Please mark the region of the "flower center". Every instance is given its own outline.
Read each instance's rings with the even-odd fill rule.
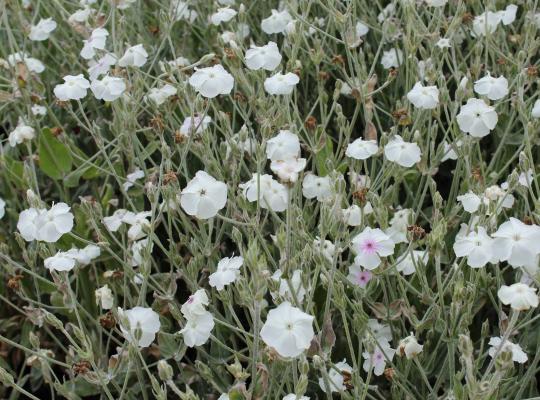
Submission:
[[[373,254],[377,252],[378,248],[377,243],[373,240],[369,239],[365,241],[364,241],[362,245],[361,246],[362,252],[368,254]]]

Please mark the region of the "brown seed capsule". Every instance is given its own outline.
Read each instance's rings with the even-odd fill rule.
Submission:
[[[318,75],[319,80],[328,80],[330,78],[330,74],[329,73],[324,71],[320,71]]]
[[[411,236],[413,240],[420,240],[424,238],[426,234],[425,230],[421,227],[417,225],[411,225],[413,226],[408,226],[407,229]]]
[[[367,189],[369,188],[362,188],[354,192],[353,193],[353,198],[357,199],[360,204],[362,205],[366,203],[366,197],[369,190]]]
[[[316,129],[317,125],[317,119],[313,116],[309,116],[305,121],[304,125],[308,130],[312,130]]]
[[[468,24],[472,22],[474,18],[474,15],[471,13],[467,12],[462,15],[462,21],[464,24]]]
[[[398,120],[397,121],[398,125],[402,126],[406,126],[412,124],[412,120],[407,111],[404,107],[400,109],[396,110],[392,113],[393,117]]]
[[[344,65],[345,61],[343,56],[341,55],[334,55],[332,59],[332,63],[338,65]]]
[[[346,389],[349,390],[353,389],[354,387],[352,384],[352,376],[350,372],[346,371],[341,371],[341,373],[343,377],[343,385],[345,385]]]
[[[483,178],[482,174],[481,169],[480,167],[474,167],[471,172],[471,174],[472,178],[481,183],[482,181],[483,183]]]
[[[175,182],[177,181],[177,177],[175,172],[173,171],[169,171],[164,174],[163,181],[164,185],[167,185],[173,182]]]
[[[235,92],[233,98],[237,101],[244,103],[247,101],[247,98],[243,93],[239,92]]]
[[[63,131],[64,130],[60,127],[54,127],[50,129],[50,130],[53,135],[53,136],[58,137]]]
[[[533,220],[530,216],[525,216],[522,220],[523,223],[527,225],[533,225],[534,221]]]
[[[9,279],[7,283],[8,288],[12,289],[13,290],[18,290],[20,287],[20,281],[22,280],[23,276],[24,275],[15,275]]]
[[[160,115],[156,115],[158,116],[153,117],[150,121],[151,126],[155,129],[160,130],[160,131],[164,129],[164,123]]]
[[[181,130],[177,130],[176,132],[175,130],[174,139],[175,143],[180,144],[184,142],[186,137],[179,131]]]
[[[387,380],[392,381],[393,379],[394,373],[394,369],[392,368],[386,368],[384,371],[384,376],[385,376]]]
[[[75,375],[79,375],[88,373],[92,368],[90,362],[85,360],[84,361],[80,361],[73,364],[72,369],[75,374]]]
[[[527,75],[530,77],[534,77],[538,76],[538,67],[532,65],[527,68]]]
[[[232,49],[230,48],[224,48],[224,52],[226,57],[229,59],[236,59],[236,55]]]
[[[150,26],[149,29],[150,33],[154,35],[155,35],[159,34],[160,30],[158,26]]]
[[[113,314],[109,311],[104,315],[99,318],[99,322],[102,327],[109,330],[113,328],[116,324],[116,322]]]

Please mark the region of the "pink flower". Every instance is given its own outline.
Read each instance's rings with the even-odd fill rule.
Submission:
[[[369,270],[374,269],[380,265],[381,261],[381,257],[385,257],[393,254],[395,245],[391,238],[378,228],[374,229],[367,227],[361,233],[352,239],[352,249],[356,256],[355,259],[355,264],[362,266]]]
[[[368,270],[363,270],[360,266],[356,265],[350,265],[349,268],[349,273],[347,277],[348,281],[357,286],[364,288],[372,278],[373,274]]]

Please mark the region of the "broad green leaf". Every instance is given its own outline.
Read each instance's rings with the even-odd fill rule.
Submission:
[[[69,148],[54,136],[49,128],[46,128],[42,130],[39,141],[39,165],[42,171],[48,176],[53,179],[60,179],[71,171],[73,160]]]

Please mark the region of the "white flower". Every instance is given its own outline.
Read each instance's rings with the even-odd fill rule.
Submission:
[[[106,45],[106,39],[109,34],[107,30],[103,28],[98,28],[93,30],[88,40],[83,40],[83,47],[80,53],[81,57],[88,60],[93,58],[96,54],[95,49],[104,50]]]
[[[203,133],[203,131],[207,129],[208,125],[211,123],[212,119],[210,116],[205,115],[204,117],[197,114],[193,116],[186,117],[181,127],[180,128],[180,132],[183,136],[188,137],[193,133],[198,135]]]
[[[407,95],[407,99],[416,107],[422,109],[432,109],[436,108],[439,103],[439,91],[437,86],[423,86],[421,82],[417,82],[411,90]]]
[[[347,388],[344,383],[344,372],[350,374],[352,373],[352,367],[346,362],[346,358],[344,360],[335,364],[334,367],[329,368],[327,373],[328,375],[328,380],[329,388],[331,392],[338,392],[346,390]],[[326,392],[327,388],[326,389],[325,379],[321,378],[319,380],[319,385],[322,390]]]
[[[271,175],[259,175],[255,173],[250,181],[239,185],[243,192],[244,197],[250,202],[259,201],[260,207],[273,210],[275,212],[281,212],[287,209],[288,203],[288,190],[284,185],[273,179]]]
[[[275,300],[278,296],[285,300],[290,301],[296,300],[297,303],[302,303],[303,300],[306,293],[306,290],[302,282],[301,270],[295,270],[290,278],[286,279],[282,278],[282,270],[278,270],[272,275],[272,279],[277,282],[279,282],[279,289],[277,293],[271,293],[273,299]]]
[[[487,11],[475,17],[473,21],[473,30],[472,35],[476,37],[485,36],[489,33],[489,34],[493,34],[497,28],[502,19],[502,14],[498,12]]]
[[[24,64],[30,72],[40,73],[44,71],[45,67],[43,63],[39,60],[33,57],[29,57],[26,53],[18,52],[19,53],[10,54],[7,59],[8,64],[13,67],[20,63]]]
[[[43,106],[39,105],[34,105],[31,107],[31,111],[33,115],[38,116],[42,116],[46,115],[47,111],[47,108]]]
[[[386,339],[380,338],[372,353],[366,351],[361,354],[365,360],[363,366],[364,371],[368,372],[373,369],[374,375],[379,376],[383,374],[387,360],[390,361],[392,360],[397,350],[391,348],[390,345]]]
[[[292,159],[280,160],[272,161],[270,167],[273,172],[284,182],[289,182],[293,183],[297,181],[299,173],[305,169],[306,163],[306,159],[302,158],[290,158]]]
[[[127,232],[129,240],[135,241],[147,235],[145,229],[149,227],[151,223],[146,219],[152,215],[151,211],[146,211],[137,213],[128,212],[123,216],[122,221],[127,224],[131,225]]]
[[[435,7],[444,7],[448,1],[449,0],[425,0],[426,4]]]
[[[264,83],[264,87],[267,93],[273,95],[286,95],[291,94],[294,88],[299,82],[299,78],[296,74],[288,72],[290,73],[284,74],[278,73],[266,79]]]
[[[102,309],[107,310],[111,309],[113,307],[114,303],[114,299],[112,291],[108,286],[106,283],[105,285],[95,290],[96,304],[101,306]]]
[[[505,305],[510,305],[513,310],[520,311],[525,311],[538,306],[539,301],[536,288],[532,288],[525,284],[521,283],[515,283],[509,286],[503,285],[498,291],[498,296],[501,302]]]
[[[496,126],[498,119],[497,113],[493,107],[489,106],[481,99],[470,98],[465,105],[462,106],[459,113],[456,118],[460,129],[464,132],[469,134],[474,137],[482,137],[488,135]]]
[[[23,120],[20,118],[17,127],[11,132],[10,132],[8,140],[11,147],[14,147],[22,143],[26,140],[32,140],[35,136],[35,130],[31,127],[25,124]]]
[[[266,152],[267,158],[273,161],[281,160],[285,160],[298,157],[300,154],[300,142],[297,135],[288,130],[280,130],[278,134],[267,141],[266,148]]]
[[[209,283],[211,287],[215,287],[218,291],[223,290],[225,286],[230,284],[234,282],[240,275],[240,269],[243,264],[243,257],[239,256],[230,258],[228,257],[221,259],[218,263],[216,272],[212,273],[209,277]]]
[[[531,112],[531,116],[534,118],[540,118],[540,99],[538,100],[536,100],[533,106],[533,108]]]
[[[347,225],[352,226],[359,226],[363,224],[364,217],[372,213],[373,209],[371,203],[367,202],[363,208],[359,207],[360,206],[354,204],[346,209],[342,209],[342,216],[343,220]]]
[[[198,171],[194,177],[181,192],[181,205],[186,213],[199,219],[206,219],[211,218],[217,215],[218,211],[225,207],[227,200],[227,184],[217,180],[204,171]]]
[[[381,257],[386,257],[393,254],[395,245],[391,238],[378,228],[373,229],[367,226],[363,231],[352,239],[352,245],[351,245],[353,252],[356,256],[355,259],[355,263],[370,270],[377,268],[381,262]]]
[[[528,225],[515,218],[510,217],[510,220],[502,224],[495,233],[491,234],[495,239],[493,248],[495,254],[500,261],[506,261],[514,267],[529,266],[540,252],[540,227],[536,225]]]
[[[492,77],[488,71],[485,76],[474,83],[474,90],[477,94],[487,96],[491,100],[497,100],[501,99],[506,96],[509,92],[507,79],[503,76],[496,78]]]
[[[414,335],[411,335],[401,340],[398,347],[398,354],[401,356],[406,356],[407,359],[411,359],[417,356],[423,350],[423,346],[418,343]]]
[[[488,352],[488,354],[492,357],[503,352],[511,352],[513,361],[522,364],[527,362],[528,358],[527,354],[523,351],[520,345],[515,344],[508,340],[506,340],[502,346],[503,338],[499,337],[491,337],[488,344],[491,346]]]
[[[513,23],[515,21],[518,8],[518,6],[513,4],[511,4],[506,7],[504,11],[499,11],[503,25],[509,25]]]
[[[153,101],[158,106],[164,103],[169,97],[173,96],[177,93],[177,89],[173,86],[169,84],[166,84],[159,88],[152,88],[147,95],[147,98]]]
[[[51,270],[60,271],[68,271],[72,270],[75,266],[76,262],[74,258],[70,256],[67,252],[59,252],[51,257],[46,258],[44,261],[44,265],[47,269]]]
[[[82,9],[76,10],[75,12],[68,17],[68,21],[72,24],[81,23],[85,23],[89,19],[91,15],[95,13],[95,10],[87,6],[86,6]]]
[[[118,209],[110,216],[104,217],[102,221],[106,227],[110,232],[116,232],[120,228],[121,224],[125,222],[125,217],[129,214],[133,215],[133,213],[127,210],[123,209]]]
[[[0,200],[0,219],[2,219],[4,217],[5,213],[5,207],[6,203],[5,202],[1,197]]]
[[[317,198],[318,201],[324,202],[330,200],[333,196],[334,191],[333,186],[332,180],[329,176],[321,177],[309,172],[304,177],[302,185],[302,192],[305,198],[310,199]]]
[[[265,322],[261,330],[260,335],[263,341],[269,346],[273,348],[283,357],[296,357],[309,348],[314,335],[314,331],[312,325],[314,317],[303,312],[299,309],[293,306],[288,302],[283,302],[276,308],[269,311]]]
[[[384,51],[381,61],[382,66],[386,69],[394,68],[398,68],[401,64],[403,61],[403,54],[401,50],[399,49],[395,49],[395,48],[388,51]]]
[[[48,210],[31,208],[20,212],[17,228],[25,240],[30,241],[37,240],[52,243],[58,241],[63,234],[70,232],[73,227],[73,223],[74,215],[69,211],[70,207],[64,203],[57,203]]]
[[[224,69],[222,65],[219,64],[214,66],[200,69],[196,68],[196,72],[189,78],[189,84],[200,94],[204,97],[213,98],[221,94],[227,95],[232,91],[234,84],[234,77]]]
[[[383,340],[389,342],[392,340],[392,334],[390,326],[386,324],[381,324],[375,319],[368,319],[368,328],[371,335],[367,335],[368,339],[372,335],[376,341]]]
[[[59,84],[55,86],[54,91],[55,96],[61,101],[78,100],[82,99],[87,95],[87,91],[90,87],[90,82],[81,74],[74,76],[68,75],[63,78],[64,82],[63,84]]]
[[[223,22],[227,22],[229,21],[236,16],[237,12],[235,10],[228,7],[223,7],[225,8],[219,8],[216,13],[212,14],[210,18],[211,21],[213,25],[219,25]]]
[[[35,41],[43,41],[47,40],[52,32],[57,28],[57,24],[51,17],[46,19],[41,19],[38,24],[31,27],[30,32],[28,36],[30,40]]]
[[[205,290],[203,289],[198,289],[196,292],[189,296],[188,300],[182,305],[181,310],[182,313],[186,319],[190,319],[195,316],[203,314],[206,310],[206,306],[209,304],[209,300]]]
[[[100,80],[94,80],[91,84],[90,88],[96,98],[106,101],[113,101],[119,98],[123,94],[126,89],[126,84],[122,78],[109,76],[106,76]]]
[[[407,233],[408,227],[411,223],[412,209],[401,209],[396,211],[394,215],[390,221],[390,226],[385,232],[396,244],[401,243],[407,243]]]
[[[443,154],[441,161],[442,162],[446,161],[450,159],[453,160],[457,160],[458,158],[458,153],[457,155],[455,148],[459,148],[462,144],[462,142],[463,141],[459,140],[454,143],[456,144],[451,144],[446,141],[443,142],[444,149]]]
[[[523,186],[526,187],[530,187],[532,182],[534,178],[533,169],[529,169],[525,172],[521,172],[518,179],[518,183]]]
[[[131,187],[132,187],[137,180],[140,179],[144,178],[145,174],[141,169],[137,168],[136,170],[126,176],[126,180],[127,181],[122,184],[124,191],[126,191]]]
[[[355,31],[358,38],[360,38],[364,36],[369,32],[369,28],[364,22],[360,21],[358,21],[355,26]]]
[[[401,255],[396,263],[396,270],[404,275],[410,275],[416,272],[416,265],[421,264],[426,265],[428,261],[429,257],[429,253],[425,250],[411,250],[413,251],[408,251],[404,254]]]
[[[149,347],[154,340],[156,333],[159,332],[161,326],[158,314],[150,308],[146,308],[138,306],[128,310],[124,310],[118,306],[118,314],[120,318],[120,329],[125,339],[129,341],[130,343],[139,347]]]
[[[192,22],[197,18],[198,14],[195,10],[191,10],[188,6],[188,4],[186,1],[176,0],[171,2],[172,11],[171,16],[175,21],[184,20]]]
[[[398,165],[409,168],[421,160],[421,151],[418,145],[413,142],[405,142],[400,135],[394,135],[384,147],[384,152],[385,156],[389,161],[397,163]]]
[[[188,347],[200,346],[205,343],[209,338],[214,325],[213,317],[211,313],[206,310],[206,306],[209,304],[209,300],[204,289],[199,289],[189,297],[187,301],[182,305],[181,310],[182,313],[186,319],[186,323],[183,329],[179,332],[183,334],[184,341]]]
[[[298,396],[294,393],[291,393],[284,396],[282,400],[310,400],[310,398],[306,396]],[[218,400],[220,400],[219,398]]]
[[[138,0],[119,0],[114,3],[118,9],[123,10],[127,9]]]
[[[116,56],[108,53],[96,61],[94,60],[90,60],[89,63],[88,73],[90,81],[93,81],[99,77],[99,76],[107,74],[109,71],[111,66],[116,64],[117,60]]]
[[[202,314],[193,316],[186,320],[184,328],[179,332],[183,334],[184,342],[188,347],[201,346],[207,342],[215,325],[212,314],[205,310]]]
[[[490,201],[497,201],[497,208],[499,205],[505,208],[511,208],[513,205],[515,199],[514,199],[513,195],[508,193],[506,189],[507,189],[507,183],[505,186],[504,182],[501,186],[493,185],[485,189],[484,194],[485,199],[483,200],[486,204]]]
[[[140,266],[144,261],[142,252],[148,248],[148,244],[150,243],[149,254],[152,250],[153,242],[149,242],[148,238],[143,239],[133,243],[130,250],[130,258],[129,262],[132,267]],[[134,279],[135,281],[140,280],[140,283],[142,283],[142,279],[138,279],[137,274]]]
[[[254,70],[264,69],[268,71],[272,71],[278,67],[282,59],[282,57],[277,46],[275,42],[270,41],[267,45],[262,46],[258,47],[259,46],[252,45],[250,49],[246,51],[245,57],[245,61],[246,65],[249,69]]]
[[[452,46],[449,38],[441,38],[436,42],[436,46],[440,48],[441,49],[447,48],[451,48]]]
[[[376,140],[364,140],[361,138],[359,138],[348,144],[345,155],[352,158],[359,160],[365,160],[376,154],[378,151],[378,145]]]
[[[469,212],[470,213],[475,213],[479,208],[482,203],[482,199],[472,191],[468,191],[467,193],[463,194],[464,195],[457,196],[457,200],[461,203],[465,211]]]
[[[81,249],[72,249],[67,252],[72,257],[81,265],[87,265],[94,259],[100,256],[101,252],[100,248],[95,245],[91,244]]]
[[[127,49],[122,57],[118,61],[118,65],[121,67],[131,66],[140,67],[144,65],[147,61],[148,55],[142,44],[138,44]]]
[[[467,257],[467,265],[473,268],[480,268],[485,266],[489,262],[496,262],[497,260],[494,249],[494,240],[487,235],[485,228],[479,226],[476,231],[472,231],[465,235],[458,235],[453,246],[454,251],[457,257]]]
[[[292,18],[288,11],[284,10],[280,12],[272,8],[271,16],[261,21],[261,27],[264,32],[268,34],[279,33],[283,33],[288,25],[292,20]]]
[[[329,240],[322,240],[317,236],[315,240],[313,242],[314,250],[318,253],[319,253],[324,257],[330,262],[333,262],[335,256],[336,248],[334,244]]]

